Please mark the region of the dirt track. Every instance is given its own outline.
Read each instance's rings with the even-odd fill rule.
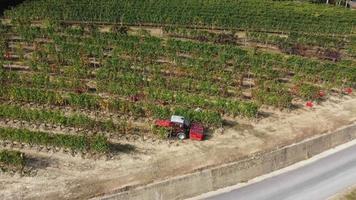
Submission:
[[[312,110],[304,108],[288,112],[270,112],[266,108],[266,117],[256,122],[238,120],[241,124],[233,124],[225,126],[223,131],[217,131],[212,138],[204,142],[186,141],[182,142],[172,141],[155,142],[142,140],[119,147],[121,152],[116,155],[110,160],[101,159],[97,160],[73,157],[69,154],[61,152],[53,153],[39,152],[34,149],[25,149],[27,154],[37,159],[30,159],[28,165],[34,169],[29,174],[24,176],[5,174],[0,174],[0,199],[82,199],[105,193],[109,193],[129,185],[143,184],[173,176],[186,173],[202,168],[236,160],[258,151],[274,148],[333,130],[356,121],[356,98],[347,96],[340,100],[332,97],[328,101],[316,106]]]

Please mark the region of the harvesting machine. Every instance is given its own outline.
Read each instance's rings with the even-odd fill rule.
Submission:
[[[204,139],[204,128],[201,124],[197,123],[191,123],[183,117],[181,116],[173,115],[170,120],[156,120],[155,123],[156,126],[161,127],[169,128],[170,130],[170,135],[176,137],[181,140],[183,140],[189,137],[190,139],[194,140],[198,140],[200,141]]]

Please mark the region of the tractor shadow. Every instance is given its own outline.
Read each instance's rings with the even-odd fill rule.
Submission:
[[[205,131],[204,136],[204,140],[209,140],[214,137],[213,131],[209,129]]]
[[[41,169],[45,169],[51,166],[57,165],[58,162],[55,160],[51,159],[47,157],[42,157],[26,156],[26,167],[30,168],[31,169],[37,170]]]
[[[138,151],[137,150],[135,146],[130,144],[111,143],[109,149],[110,147],[110,150],[111,154],[116,155],[121,154],[119,153],[124,153],[128,154],[134,152]]]

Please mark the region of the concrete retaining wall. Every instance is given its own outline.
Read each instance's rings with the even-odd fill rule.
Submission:
[[[206,169],[186,175],[173,178],[144,186],[133,188],[123,192],[98,198],[96,199],[135,200],[174,200],[187,198],[228,186],[234,185],[288,166],[311,157],[336,146],[350,141],[356,138],[356,123],[333,132],[316,137],[272,151],[264,153],[260,153],[253,155],[249,158],[220,166]]]

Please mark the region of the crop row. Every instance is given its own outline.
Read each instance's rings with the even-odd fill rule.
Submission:
[[[222,113],[252,117],[256,116],[259,108],[252,102],[247,102],[217,98],[212,99],[206,96],[199,95],[182,90],[175,89],[175,91],[166,89],[167,87],[163,87],[158,84],[156,88],[153,84],[151,87],[140,87],[140,85],[134,85],[122,84],[116,80],[112,82],[107,82],[110,78],[106,78],[99,82],[98,90],[113,93],[125,98],[137,98],[136,101],[140,100],[167,103],[171,105],[179,105],[187,108],[191,107],[193,108],[199,107],[211,110],[216,110]],[[53,89],[51,88],[66,90],[76,88],[80,89],[77,84],[71,84],[67,82],[64,85],[62,81],[56,81],[57,77],[40,76],[29,74],[22,74],[21,77],[18,73],[5,71],[2,77],[6,78],[3,83],[15,85],[47,89]],[[23,75],[29,75],[28,79],[24,78]]]
[[[164,30],[166,34],[172,37],[185,38],[197,40],[203,42],[210,42],[226,44],[234,44],[241,43],[245,44],[245,42],[250,41],[265,44],[270,44],[278,46],[283,52],[293,53],[292,49],[298,46],[296,45],[311,48],[316,47],[325,49],[328,51],[338,52],[342,49],[346,48],[347,49],[351,48],[350,40],[351,36],[346,36],[342,37],[338,36],[327,36],[321,35],[303,34],[296,32],[292,32],[288,34],[281,35],[262,32],[247,32],[247,38],[239,38],[236,36],[234,31],[217,33],[211,31],[190,29],[174,27],[165,27]],[[333,55],[329,55],[330,58]]]
[[[85,69],[81,66],[77,65],[84,59],[82,54],[79,55],[78,52],[91,51],[92,46],[88,40],[87,46],[76,46],[76,42],[70,41],[66,41],[65,43],[61,42],[54,44],[41,45],[44,47],[36,45],[36,50],[32,56],[31,66],[35,69],[46,67],[46,62],[48,64],[48,68],[52,68],[49,65],[63,65],[62,61],[52,63],[55,60],[67,60],[65,61],[76,59],[77,61],[70,63],[76,67],[71,70],[67,70],[63,73],[77,73],[72,77],[84,76],[89,75],[88,71],[89,69]],[[116,48],[112,51],[119,53],[117,49],[123,49],[119,51],[126,54],[135,53],[130,57],[137,57],[135,51],[140,52],[156,52],[157,47],[154,49],[150,48],[154,46],[162,47],[159,40],[152,43],[146,37],[145,42],[140,42],[134,37],[127,37],[126,40],[121,40],[128,44],[119,44],[115,43]],[[184,73],[190,77],[194,77],[194,80],[198,79],[202,79],[206,81],[214,79],[215,81],[220,79],[215,78],[217,74],[203,69],[197,70],[193,74],[189,73]],[[132,70],[131,64],[137,64],[140,68],[140,60],[133,63],[131,63],[135,61],[130,60],[129,66],[125,65],[121,66],[123,62],[117,63],[112,63],[118,66],[115,67],[126,67],[126,70]],[[227,73],[223,75],[226,76],[231,75],[220,80],[222,82],[234,80],[234,78],[231,73]],[[110,63],[116,59],[106,58],[104,63]],[[154,58],[148,56],[144,56],[143,55],[144,59],[149,58],[154,61]],[[65,49],[66,52],[54,50],[56,49]],[[84,53],[84,54],[99,55],[96,53]],[[153,54],[162,55],[164,54],[158,52]],[[154,71],[156,67],[151,65],[152,70]],[[104,47],[102,46],[98,48],[103,51]],[[55,58],[53,59],[49,63],[49,58]],[[195,73],[200,71],[204,71],[199,74]],[[208,85],[213,85],[213,83],[209,82]],[[82,42],[86,42],[86,39],[83,39]],[[138,50],[136,49],[147,49],[145,50]],[[133,44],[129,44],[128,40]],[[101,60],[100,57],[96,59]],[[87,71],[86,74],[83,70]],[[104,54],[103,52],[99,54]]]
[[[150,95],[152,100],[161,100],[156,97],[165,97],[171,99],[182,99],[181,103],[192,102],[187,98],[181,98],[178,96],[183,96],[183,93],[179,92],[173,95],[168,92],[165,88],[171,88],[171,90],[181,91],[190,90],[191,92],[204,91],[204,88],[209,89],[203,93],[215,94],[212,89],[214,89],[213,84],[204,84],[210,87],[204,87],[198,86],[204,82],[189,82],[189,78],[187,84],[183,81],[186,78],[181,78],[177,79],[173,77],[166,79],[159,78],[160,74],[154,75],[151,79],[155,81],[147,81],[147,78],[143,77],[141,73],[133,73],[130,67],[131,63],[118,62],[113,59],[102,67],[101,67],[97,73],[98,85],[99,90],[102,91],[115,93],[121,95],[136,95],[142,88],[142,86],[147,87],[156,88],[156,90],[149,89],[149,94],[157,94],[155,91],[161,90],[166,92],[159,95]],[[348,84],[352,85],[352,82],[354,68],[347,67],[343,69],[336,65],[332,64],[328,66],[329,70],[326,71],[318,70],[318,63],[310,63],[310,68],[304,69],[300,67],[301,62],[300,62],[295,66],[299,72],[298,77],[304,76],[310,81],[314,82],[321,79],[325,79],[322,81],[336,81],[335,77],[339,78],[343,80],[347,79],[352,80]],[[281,57],[272,57],[268,54],[263,54],[260,56],[270,56],[263,62],[267,63],[255,64],[249,69],[260,79],[277,79],[290,71],[289,70],[280,74],[280,71],[276,71],[275,67],[282,66],[281,64],[276,65],[276,58],[281,59]],[[225,107],[228,113],[231,110],[234,115],[242,113],[241,111],[237,112],[233,111],[234,109],[229,109]],[[197,104],[197,102],[205,102],[198,99],[201,97],[197,96],[194,105],[201,106],[201,104]],[[195,95],[185,94],[193,101]],[[272,97],[276,99],[282,97],[275,94],[271,94]],[[316,69],[321,76],[318,78],[317,74],[311,72]],[[189,59],[196,64],[197,67],[200,63],[193,59]],[[39,85],[51,85],[47,82]],[[191,90],[195,88],[202,88],[198,90]],[[261,62],[257,60],[253,60],[253,62]],[[339,70],[331,70],[332,67]],[[286,62],[283,67],[288,66]],[[214,64],[210,60],[209,64]],[[345,81],[340,83],[345,85]],[[334,76],[337,74],[341,74],[342,75]],[[264,64],[264,68],[260,66]],[[253,96],[257,97],[260,95],[255,95]],[[263,103],[267,101],[259,101]],[[35,79],[38,76],[34,76]],[[171,83],[177,83],[174,85]],[[179,43],[180,46],[183,46]]]
[[[266,76],[268,68],[260,66],[266,66],[273,70],[271,75],[279,77],[284,75],[282,74],[278,75],[274,69],[280,66],[285,67],[291,65],[290,61],[274,55],[265,53],[256,55],[256,57],[250,57],[245,51],[232,48],[221,48],[217,46],[188,42],[184,42],[173,40],[167,42],[172,53],[178,52],[189,53],[200,57],[201,52],[205,53],[204,57],[198,58],[188,58],[172,57],[171,59],[176,61],[178,65],[183,64],[183,66],[188,66],[189,72],[191,72],[194,77],[204,77],[204,73],[212,69],[221,68],[214,73],[205,77],[211,77],[217,73],[221,74],[223,78],[222,80],[235,80],[227,77],[228,74],[222,73],[224,69],[221,65],[226,66],[226,62],[234,58],[233,62],[247,63],[245,65],[253,65],[252,70],[257,69],[252,72],[258,75]],[[332,68],[339,68],[343,70],[325,70],[324,74],[329,74],[328,77],[334,76],[339,77],[346,75],[346,77],[353,77],[351,68],[337,65]],[[304,65],[311,63],[318,68],[331,68],[324,66],[329,64],[318,63],[295,57],[289,59],[299,60],[298,72],[312,74],[308,68],[306,71]],[[109,59],[106,65],[114,65],[117,71],[119,69],[123,69],[126,71],[132,70],[131,65],[132,65],[131,61],[126,64],[115,62],[115,59]],[[212,56],[218,54],[219,50],[223,60],[219,61],[215,61],[215,59],[209,62],[209,54]],[[241,63],[233,68],[237,72],[245,69],[239,69]],[[77,71],[78,67],[72,69],[80,74],[82,70]],[[183,79],[178,79],[177,82],[183,83]],[[235,54],[239,54],[238,58],[233,56]],[[295,71],[292,67],[289,71]],[[263,57],[268,55],[267,59]],[[337,74],[342,74],[342,76],[338,76]],[[209,83],[209,85],[214,85],[213,83]],[[313,70],[317,72],[321,70]],[[335,78],[330,80],[335,81]],[[199,48],[196,51],[195,48]],[[275,57],[275,60],[271,59]]]
[[[153,104],[141,102],[133,102],[117,99],[107,99],[87,94],[79,94],[71,93],[61,94],[57,92],[35,89],[16,87],[4,87],[0,89],[0,98],[23,102],[30,102],[60,106],[64,106],[67,105],[72,107],[93,110],[102,109],[100,110],[115,112],[136,117],[154,117],[158,118],[168,117],[172,114],[180,114],[192,120],[204,123],[211,126],[219,126],[222,121],[220,114],[217,112],[205,110],[201,111],[196,111],[193,109],[189,109],[181,107],[174,107],[170,108],[166,106],[161,106]]]
[[[316,37],[314,36],[309,36],[301,34],[296,33],[292,33],[286,37],[281,37],[276,35],[272,35],[263,33],[248,33],[247,37],[250,41],[267,44],[274,45],[276,46],[283,52],[290,54],[305,56],[309,55],[313,55],[326,60],[340,61],[343,56],[342,54],[346,53],[350,56],[354,55],[352,49],[356,47],[355,45],[350,42],[351,37],[347,38],[347,37],[342,38],[321,36]],[[342,51],[345,49],[347,51]],[[345,58],[342,59],[345,60]]]
[[[353,73],[354,68],[344,67],[334,64],[322,64],[314,61],[310,61],[296,57],[292,57],[287,60],[281,57],[275,56],[271,54],[261,54],[256,58],[249,58],[249,56],[245,56],[240,59],[248,65],[252,65],[254,67],[245,69],[245,70],[251,70],[256,75],[269,78],[276,78],[283,77],[283,74],[278,74],[282,71],[276,71],[276,67],[283,67],[284,74],[290,71],[298,72],[298,76],[305,76],[317,80],[325,79],[322,81],[333,82],[337,84],[345,84],[345,79],[347,84],[352,85]],[[209,68],[213,68],[223,65],[227,65],[224,63],[209,61],[206,59],[200,60],[184,58],[184,60],[177,58],[176,62],[180,62],[187,66],[196,66],[192,69],[203,69],[200,71],[205,71],[204,69],[208,66]],[[110,77],[116,73],[122,73],[121,77],[127,77],[123,76],[121,68],[128,72],[130,70],[130,63],[124,64],[121,62],[114,62],[110,64],[111,60],[108,64],[109,69],[102,68],[99,73],[101,76],[106,73],[110,73]],[[180,78],[175,81],[176,85],[170,88],[180,88],[185,85],[184,80],[188,80],[187,84],[191,85],[198,86],[202,89],[207,89],[208,94],[216,94],[216,88],[214,93],[213,83],[209,83],[210,87],[201,87],[199,83],[193,84],[189,83],[189,79],[185,78]],[[166,85],[159,82],[165,79],[152,79],[157,81],[157,84],[151,81],[151,85]],[[200,76],[195,74],[200,70],[194,70],[193,74],[199,77]],[[242,70],[238,68],[234,67],[237,73]],[[139,82],[144,83],[143,79],[139,77]],[[323,76],[319,77],[317,75],[321,72]],[[293,65],[295,61],[297,61],[298,65]],[[215,73],[220,73],[224,71],[216,71]],[[223,80],[229,80],[226,76]],[[125,79],[131,81],[136,79]],[[114,68],[116,72],[111,72]],[[329,70],[333,68],[338,70]],[[175,82],[169,81],[170,84]],[[303,65],[307,65],[307,67],[303,67]],[[115,66],[113,68],[109,66]],[[103,76],[107,78],[107,75]],[[116,78],[116,81],[120,80]],[[169,80],[173,80],[171,77]],[[185,87],[184,89],[189,89]]]
[[[154,86],[165,85],[171,88],[180,88],[184,86],[186,87],[183,89],[188,89],[185,85],[190,84],[189,89],[198,92],[205,92],[209,94],[222,94],[221,89],[226,86],[239,86],[239,74],[234,74],[222,71],[220,72],[208,72],[204,74],[201,72],[197,72],[189,73],[193,71],[176,68],[173,72],[170,67],[162,65],[155,65],[149,64],[144,66],[138,63],[129,61],[127,62],[112,58],[113,59],[106,59],[106,61],[95,73],[99,82],[104,77],[110,76],[111,80],[115,78],[115,82],[118,84],[133,85],[131,84],[150,85]],[[45,78],[42,74],[55,73],[63,76],[72,78],[73,82],[69,87],[84,87],[78,79],[87,79],[92,77],[95,69],[80,64],[76,64],[71,66],[59,67],[54,68],[51,62],[36,59],[27,64],[28,61],[24,60],[24,65],[29,65],[34,72],[43,72],[35,76],[40,79]],[[58,84],[63,85],[67,85],[65,81],[60,78],[59,77]],[[42,51],[38,50],[33,54],[34,56],[38,54]],[[157,77],[161,77],[158,80]]]
[[[160,40],[147,38],[143,40],[136,36],[131,36],[120,38],[124,36],[120,36],[113,44],[117,47],[111,51],[115,53],[111,56],[118,55],[116,54],[122,52],[136,58],[139,54],[142,59],[138,60],[135,64],[142,62],[147,59],[152,61],[156,59],[158,55],[162,57],[166,57],[170,60],[174,60],[178,65],[182,65],[189,68],[193,77],[213,77],[206,72],[213,70],[221,71],[225,69],[220,66],[226,66],[226,62],[232,62],[237,64],[234,68],[239,67],[244,64],[249,65],[253,65],[259,68],[264,65],[265,59],[263,56],[273,57],[277,59],[272,63],[268,63],[272,68],[276,68],[276,61],[281,63],[278,65],[285,66],[290,65],[290,61],[284,59],[282,60],[276,55],[265,53],[262,55],[249,55],[249,52],[233,46],[225,45],[224,46],[192,42],[188,41],[170,40],[164,43]],[[82,56],[77,53],[82,51],[78,46],[72,50],[62,55],[71,55],[70,58],[76,58],[77,60]],[[297,59],[301,60],[298,70],[303,69],[303,65],[312,62],[306,59],[296,58],[292,57],[292,59]],[[177,55],[184,53],[192,56],[192,58],[183,58]],[[71,40],[71,46],[63,46],[63,49],[69,49],[74,46]],[[313,63],[313,65],[327,65],[323,63]],[[119,68],[125,66],[120,63],[117,63]],[[88,40],[88,47],[84,47],[84,49],[89,48],[90,44]],[[231,80],[231,78],[223,78],[223,80]],[[85,39],[80,40],[85,43]],[[104,46],[98,49],[104,49]],[[69,40],[64,43],[68,44]],[[61,45],[60,41],[57,45]],[[94,35],[93,39],[97,37]],[[144,52],[151,52],[149,53],[142,53]],[[153,57],[150,55],[157,55]],[[262,72],[263,75],[266,72]],[[338,73],[334,71],[333,73]]]
[[[356,82],[356,68],[351,66],[346,66],[341,64],[322,62],[296,56],[290,56],[286,57],[282,55],[262,52],[253,52],[253,54],[240,50],[241,53],[235,52],[239,49],[229,46],[226,48],[219,48],[219,46],[207,44],[189,42],[185,41],[173,41],[177,44],[174,48],[178,51],[183,50],[183,52],[193,52],[198,57],[202,56],[206,57],[217,55],[224,56],[225,61],[221,60],[214,65],[214,60],[209,62],[207,58],[202,59],[207,62],[209,67],[212,68],[219,67],[219,62],[226,63],[226,62],[241,63],[234,66],[236,72],[241,71],[246,71],[250,70],[255,75],[264,76],[271,79],[285,76],[291,72],[296,75],[302,76],[307,79],[311,78],[316,82],[326,82],[335,84],[336,87],[345,84],[349,84],[351,85]],[[197,66],[202,66],[203,61],[200,61],[196,59],[190,59],[189,62],[193,62]],[[267,77],[265,72],[269,72]],[[173,45],[170,46],[172,49]]]
[[[0,128],[0,139],[10,141],[24,143],[32,145],[40,145],[57,147],[62,148],[66,148],[70,149],[74,151],[86,151],[94,153],[108,153],[110,147],[109,143],[105,137],[101,135],[91,136],[68,135],[60,134],[53,134],[42,132],[35,132],[24,129],[6,128]]]
[[[352,29],[353,20],[356,15],[351,11],[340,8],[334,8],[306,3],[302,3],[286,1],[286,2],[267,0],[233,1],[209,0],[211,1],[195,0],[171,0],[168,2],[164,0],[156,1],[143,0],[141,1],[125,1],[105,0],[100,2],[83,0],[78,1],[68,0],[61,1],[51,0],[41,0],[39,1],[25,3],[15,9],[7,11],[4,15],[9,18],[27,20],[48,19],[65,20],[88,21],[110,22],[134,24],[168,24],[182,26],[192,26],[231,29],[229,28],[242,29],[247,29],[285,32],[290,31],[325,33],[350,33]]]
[[[308,81],[315,82],[336,82],[336,85],[352,84],[354,77],[354,69],[340,65],[320,63],[294,57],[286,58],[276,55],[265,53],[254,53],[252,56],[249,52],[230,45],[217,45],[175,40],[169,40],[163,44],[161,40],[145,38],[141,43],[138,37],[128,37],[130,42],[122,43],[121,52],[134,52],[136,48],[142,48],[143,52],[148,51],[149,47],[157,45],[162,49],[166,50],[164,55],[170,60],[174,60],[178,66],[184,67],[186,73],[191,73],[191,77],[204,77],[204,75],[209,79],[214,76],[220,77],[224,80],[235,80],[228,74],[241,74],[240,77],[249,72],[253,73],[256,82],[261,82],[258,80],[277,80],[285,76],[291,72],[297,73],[298,77],[305,77]],[[141,60],[122,62],[121,60],[106,58],[105,63],[97,72],[97,76],[99,88],[103,91],[113,92],[119,94],[133,94],[137,92],[138,88],[147,87],[167,88],[172,91],[189,91],[192,93],[202,92],[203,94],[216,95],[225,95],[227,87],[223,83],[218,85],[210,81],[202,81],[184,77],[176,78],[174,73],[172,77],[161,77],[161,71],[157,71],[154,65],[149,65],[150,69],[141,68],[145,65],[140,64]],[[82,65],[77,65],[67,71],[69,76],[72,72],[72,77],[88,76],[87,69],[82,67]],[[131,66],[136,64],[142,70],[134,74]],[[155,52],[158,47],[149,50],[155,54],[160,55],[161,51]],[[65,53],[72,54],[73,59],[80,59],[81,55],[73,56],[75,53]],[[182,53],[190,55],[192,57],[183,57],[177,56]],[[143,56],[144,59],[153,59],[148,56]],[[295,60],[298,62],[296,65],[292,64]],[[39,66],[37,60],[34,66]],[[76,48],[72,52],[79,52]],[[57,54],[62,55],[59,51]],[[108,80],[112,82],[107,83]],[[42,52],[37,50],[38,53]]]
[[[55,77],[51,75],[48,75],[44,73],[31,73],[23,72],[25,73],[8,70],[1,70],[1,66],[0,68],[0,82],[4,84],[26,85],[26,86],[39,88],[52,89],[64,89],[70,91],[84,89],[87,87],[84,81],[82,80],[75,79],[71,80],[70,78],[66,77],[58,76]]]
[[[32,65],[34,69],[38,69],[43,68],[47,73],[50,68],[49,64],[44,64],[46,63],[38,64],[42,62],[38,59],[37,55],[49,55],[58,56],[62,54],[61,52],[56,52],[52,53],[45,51],[39,50],[39,49],[34,52],[33,56],[37,58],[32,61]],[[195,77],[194,78],[195,81],[198,77],[199,79],[203,79],[206,81],[210,78],[214,77],[219,77],[219,74],[213,73],[208,74],[202,72],[209,72],[208,70],[204,70],[204,68],[200,68],[202,69],[195,69],[195,72],[192,74],[186,73],[191,77]],[[76,64],[73,68],[69,69],[64,72],[65,74],[70,73],[75,73],[71,75],[73,76],[71,77],[77,77],[88,76],[89,72],[83,72],[90,70],[85,68],[81,65]],[[110,65],[115,65],[116,68],[121,68],[125,67],[125,71],[126,70],[132,71],[133,70],[131,66],[133,64],[139,64],[138,68],[140,68],[141,67],[139,63],[132,63],[131,61],[128,63],[123,65],[123,63],[121,62],[115,62],[114,63],[115,59],[109,59],[106,63]],[[234,80],[234,77],[231,76],[231,73],[224,73],[224,78],[220,81],[223,82]],[[150,65],[150,71],[156,71],[156,66],[158,65]],[[214,85],[214,83],[210,82],[208,82],[204,85]],[[76,55],[73,53],[66,53],[59,57],[66,57],[63,55],[67,54]],[[131,51],[125,48],[124,51],[130,52]],[[78,52],[77,48],[76,50],[73,50],[73,52]],[[199,83],[195,83],[192,85],[199,85]],[[140,46],[139,44],[135,44],[135,46]],[[80,56],[78,55],[77,59],[80,59]],[[67,50],[70,48],[62,48]],[[178,82],[182,82],[184,81],[178,80]],[[140,69],[145,71],[147,70],[145,69]],[[197,72],[201,72],[198,75]],[[206,87],[204,88],[208,89],[210,88]],[[190,73],[193,71],[189,70]]]
[[[187,93],[188,92],[181,92],[177,93],[168,91],[163,88],[157,89],[148,89],[146,94],[149,94],[148,98],[152,100],[159,100],[166,101],[169,103],[177,103],[181,105],[190,106],[195,105],[193,106],[220,110],[226,113],[230,113],[236,115],[240,115],[250,117],[256,116],[257,112],[257,107],[253,103],[243,102],[240,103],[236,101],[228,101],[221,99],[217,99],[217,102],[205,100],[205,97]],[[29,80],[34,83],[32,86],[53,86],[53,82],[48,82],[49,78],[43,77],[36,78],[36,75],[31,77],[35,80]],[[124,88],[128,89],[126,85],[113,88],[113,85],[110,86],[106,85],[101,87],[100,91],[101,90],[109,91],[120,94],[125,94],[118,88]],[[18,84],[23,80],[21,76],[14,76],[14,73],[11,73],[14,77],[12,81]],[[57,89],[61,86],[55,86]],[[11,76],[3,76],[8,78]],[[109,80],[106,78],[102,80]],[[46,80],[44,82],[40,80]],[[62,100],[57,100],[60,102]],[[6,83],[9,84],[9,82]],[[142,93],[142,87],[141,90]]]
[[[103,121],[97,121],[90,118],[85,115],[81,114],[75,114],[67,115],[62,112],[58,111],[51,111],[44,109],[27,109],[20,106],[16,106],[4,104],[5,105],[0,105],[0,118],[11,119],[15,119],[22,120],[30,122],[42,122],[60,125],[68,127],[72,127],[83,128],[89,130],[98,130],[103,131],[114,132],[120,134],[125,134],[130,132],[129,127],[125,122],[115,123],[111,120]]]
[[[348,37],[337,37],[317,36],[302,34],[300,34],[296,32],[291,33],[286,36],[282,37],[277,35],[273,35],[265,33],[252,32],[248,32],[247,36],[250,40],[258,42],[277,45],[282,46],[286,44],[296,43],[305,45],[314,46],[318,46],[326,48],[334,48],[338,49],[343,48],[350,43]]]

